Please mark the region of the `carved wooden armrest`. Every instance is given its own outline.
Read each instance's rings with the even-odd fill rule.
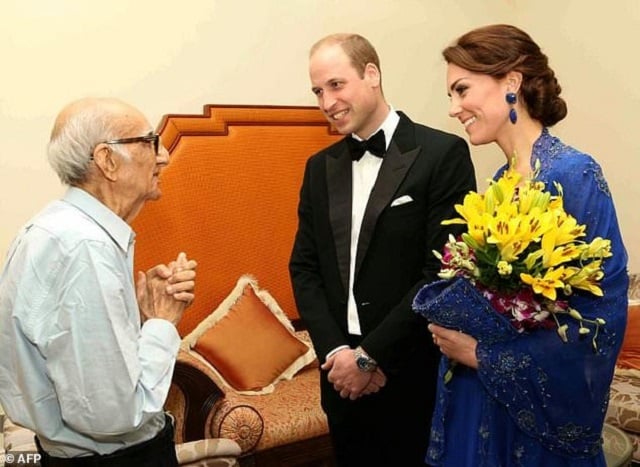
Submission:
[[[217,438],[226,438],[235,441],[241,448],[242,454],[246,454],[254,450],[260,441],[264,431],[264,421],[262,416],[256,408],[248,404],[243,404],[230,399],[224,399],[217,407],[210,424],[211,436]]]
[[[264,422],[259,410],[241,396],[234,395],[233,391],[229,394],[225,393],[222,383],[208,365],[186,350],[180,350],[174,372],[173,383],[180,391],[171,391],[166,408],[174,413],[176,420],[176,431],[182,434],[177,439],[185,442],[213,438],[224,438],[235,441],[241,448],[243,454],[253,450],[261,439],[264,429]]]
[[[207,431],[205,427],[209,416],[218,400],[224,398],[224,393],[215,382],[211,373],[204,364],[181,349],[176,360],[172,383],[178,387],[184,399],[184,408],[182,414],[176,414],[176,429],[181,430],[183,442],[200,440],[206,438]]]

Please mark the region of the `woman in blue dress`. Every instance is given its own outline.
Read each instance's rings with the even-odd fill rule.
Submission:
[[[452,378],[446,383],[440,378],[437,403],[433,418],[430,445],[426,461],[428,465],[461,467],[540,466],[605,466],[601,434],[608,401],[608,391],[626,325],[628,276],[626,268],[627,256],[620,233],[612,197],[600,166],[592,157],[565,144],[550,133],[548,128],[564,118],[567,112],[566,102],[560,97],[561,89],[546,56],[526,32],[510,25],[493,25],[471,30],[442,52],[447,63],[447,88],[451,99],[450,116],[459,120],[473,145],[496,143],[505,154],[507,162],[497,173],[498,178],[511,161],[516,170],[528,178],[537,167],[536,179],[545,182],[546,189],[557,195],[553,181],[563,186],[564,209],[586,227],[586,242],[598,236],[610,240],[613,256],[604,261],[603,297],[577,291],[569,297],[569,304],[589,319],[600,317],[607,322],[597,336],[597,351],[593,350],[591,338],[579,338],[576,322],[569,319],[568,343],[563,342],[554,330],[538,329],[521,333],[514,339],[488,339],[429,324],[434,340],[444,355],[441,376],[445,373],[449,361],[457,361]]]

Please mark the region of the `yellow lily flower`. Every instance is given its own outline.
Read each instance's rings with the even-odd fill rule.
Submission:
[[[561,280],[564,275],[564,267],[561,267],[557,269],[550,268],[546,271],[543,277],[534,277],[525,273],[521,273],[520,277],[523,283],[531,285],[535,293],[540,294],[551,300],[556,300],[557,297],[556,288],[564,288],[564,282]]]
[[[579,225],[574,217],[566,214],[563,212],[556,218],[555,237],[556,235],[555,242],[556,246],[572,242],[585,235],[586,225]]]
[[[537,207],[531,210],[529,214],[522,216],[518,228],[517,237],[528,244],[531,242],[539,242],[543,234],[553,228],[553,216],[549,213],[541,213]]]
[[[566,279],[568,284],[572,287],[588,291],[597,296],[603,296],[603,293],[598,284],[599,282],[604,276],[601,266],[602,260],[596,260],[580,268],[575,268],[576,272],[570,277]]]
[[[518,195],[518,211],[522,214],[529,214],[529,213],[534,205],[536,197],[539,196],[539,192],[532,190],[528,185],[519,190]]]
[[[581,249],[577,245],[573,244],[566,244],[562,246],[554,249],[549,256],[543,266],[548,267],[552,267],[564,263],[571,261],[579,257],[581,253]]]
[[[466,194],[462,204],[456,204],[455,209],[461,216],[463,218],[456,218],[442,221],[441,225],[462,224],[468,224],[468,223],[478,219],[485,211],[483,197],[477,193],[471,191],[471,193]]]
[[[496,244],[507,244],[515,240],[520,220],[517,215],[516,205],[511,204],[506,204],[498,207],[496,211],[495,216],[489,219],[487,243]]]

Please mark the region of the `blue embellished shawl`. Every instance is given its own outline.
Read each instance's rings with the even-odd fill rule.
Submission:
[[[539,329],[514,336],[511,329],[491,330],[492,335],[473,335],[478,341],[476,353],[479,364],[477,371],[458,365],[450,382],[443,385],[442,377],[450,362],[443,358],[430,444],[426,460],[430,465],[530,465],[604,465],[601,444],[601,433],[608,402],[609,388],[626,324],[628,277],[626,268],[627,256],[622,240],[611,195],[600,166],[591,157],[564,144],[545,129],[533,147],[531,165],[541,167],[536,178],[544,182],[547,190],[555,194],[554,181],[562,184],[565,210],[587,227],[587,242],[597,236],[610,239],[613,256],[604,261],[603,298],[579,290],[570,297],[570,306],[589,319],[602,318],[607,322],[597,338],[597,352],[592,349],[591,335],[581,340],[575,321],[567,317],[569,342],[564,344],[555,331]],[[497,178],[507,169],[506,165],[497,172]]]

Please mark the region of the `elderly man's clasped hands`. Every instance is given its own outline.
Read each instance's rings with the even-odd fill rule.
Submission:
[[[167,265],[161,264],[149,269],[146,273],[138,271],[137,294],[142,321],[152,318],[166,319],[176,325],[180,320],[184,311],[193,301],[197,261],[189,260],[184,252],[180,252],[177,259]]]

